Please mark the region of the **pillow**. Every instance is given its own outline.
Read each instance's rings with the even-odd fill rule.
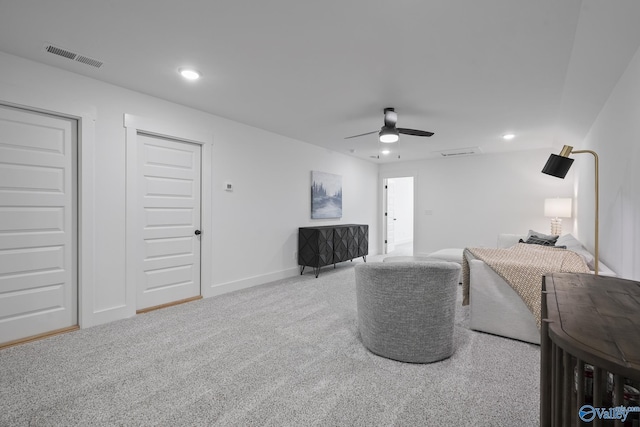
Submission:
[[[551,238],[553,239],[542,238],[535,235],[530,236],[525,242],[521,239],[518,241],[521,243],[532,244],[536,244],[538,245],[554,247],[555,243],[556,243],[557,237]]]
[[[566,246],[566,249],[570,250],[579,254],[585,261],[590,268],[593,269],[594,261],[594,257],[575,237],[570,234],[565,234],[567,235],[560,236],[557,241],[557,244]]]
[[[524,240],[528,240],[530,237],[535,236],[542,239],[549,240],[554,240],[554,243],[559,237],[559,235],[549,235],[532,230],[529,230],[529,232],[526,239]]]
[[[569,234],[565,234],[565,235],[560,236],[557,241],[558,244],[561,244],[566,245],[569,249],[572,247],[582,247],[582,245],[573,235]]]

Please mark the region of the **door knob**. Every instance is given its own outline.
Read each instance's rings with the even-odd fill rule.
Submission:
[[[201,233],[201,231],[199,230],[195,230],[195,235],[200,235]]]

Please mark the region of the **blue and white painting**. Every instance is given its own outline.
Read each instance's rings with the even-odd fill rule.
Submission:
[[[311,219],[336,218],[342,218],[342,177],[339,175],[316,171],[311,171]]]

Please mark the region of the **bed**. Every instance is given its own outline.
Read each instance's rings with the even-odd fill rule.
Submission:
[[[539,327],[540,317],[531,298],[525,303],[518,292],[505,279],[504,269],[498,268],[498,273],[484,261],[475,256],[471,247],[464,250],[463,271],[463,304],[470,304],[470,329],[536,344],[540,344]],[[562,249],[554,249],[563,254],[563,265],[568,264],[564,271],[588,272],[594,269],[593,257],[576,238],[568,234],[557,239],[556,246],[566,246],[566,250]],[[524,253],[529,246],[533,251],[537,245],[528,245],[519,241],[524,241],[537,232],[530,230],[528,235],[501,234],[498,239],[498,248],[505,250],[512,250]],[[530,293],[537,295],[538,308],[541,282],[541,277],[531,283]],[[615,273],[599,261],[599,275],[615,276]],[[475,251],[482,255],[484,251]],[[579,258],[580,262],[575,261]]]

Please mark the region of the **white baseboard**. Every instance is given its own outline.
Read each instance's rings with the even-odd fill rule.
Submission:
[[[299,267],[291,268],[279,271],[228,282],[224,283],[214,284],[207,288],[203,288],[203,297],[206,298],[215,296],[267,283],[277,280],[283,279],[295,276],[300,274]]]

